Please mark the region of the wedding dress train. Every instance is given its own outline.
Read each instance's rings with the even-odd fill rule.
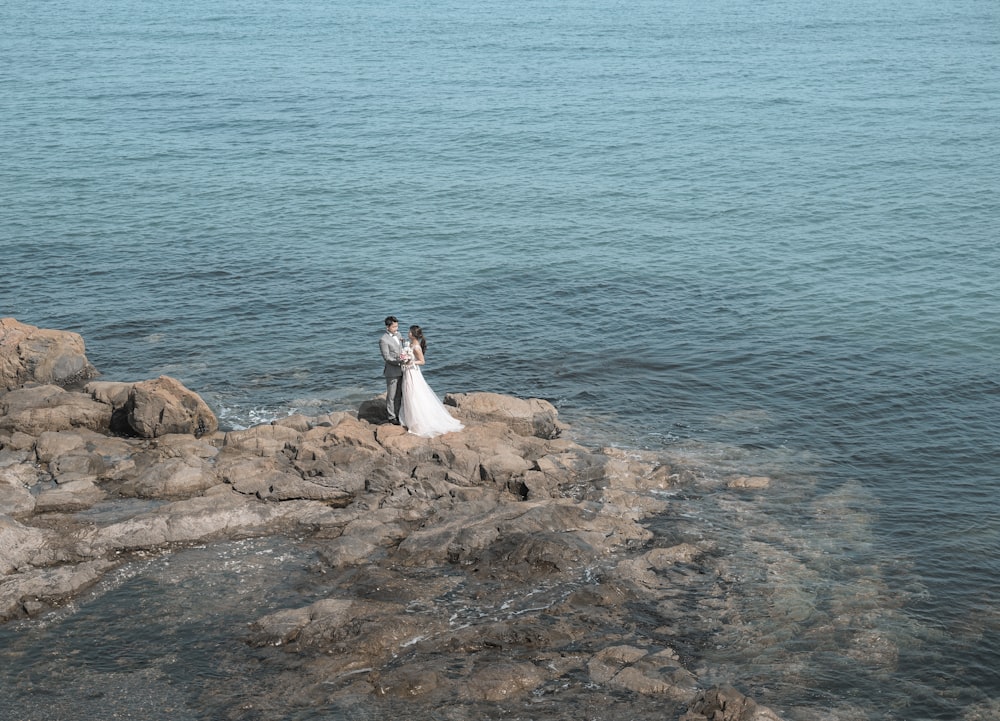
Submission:
[[[402,402],[399,414],[400,423],[411,433],[423,437],[432,437],[446,433],[458,431],[464,428],[463,424],[453,417],[426,382],[418,365],[410,365],[404,369]]]

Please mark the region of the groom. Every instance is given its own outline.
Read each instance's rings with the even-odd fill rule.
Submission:
[[[398,332],[398,320],[392,315],[385,318],[386,329],[379,342],[380,351],[385,363],[383,374],[386,379],[387,390],[386,395],[386,409],[390,424],[399,424],[398,415],[402,399],[402,370],[399,358],[402,348],[401,338]]]

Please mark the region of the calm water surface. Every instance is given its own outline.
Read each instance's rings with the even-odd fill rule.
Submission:
[[[92,2],[56,0],[0,7],[0,157],[0,315],[83,334],[91,361],[110,379],[133,380],[169,373],[203,395],[231,428],[286,415],[352,407],[382,390],[376,340],[385,314],[424,326],[430,342],[427,377],[437,392],[485,390],[550,399],[585,442],[675,450],[717,470],[770,474],[778,483],[746,522],[716,528],[752,592],[756,573],[764,587],[791,585],[815,607],[830,609],[871,591],[870,644],[889,639],[899,659],[876,673],[816,641],[818,630],[799,623],[771,655],[721,631],[719,659],[706,650],[704,678],[752,678],[775,709],[825,708],[839,698],[858,719],[967,719],[1000,717],[1000,513],[997,509],[1000,423],[1000,245],[1000,8],[989,0],[805,3],[515,2],[492,6],[453,0],[414,2]],[[685,509],[700,534],[726,500],[721,498]],[[745,629],[775,623],[772,613],[747,604]],[[801,665],[828,670],[799,688],[789,680]],[[35,698],[18,686],[5,699]]]

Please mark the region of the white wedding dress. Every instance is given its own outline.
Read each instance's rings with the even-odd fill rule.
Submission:
[[[432,437],[446,433],[462,430],[465,426],[451,415],[424,379],[419,365],[404,366],[402,402],[399,414],[400,423],[411,433],[423,437]]]

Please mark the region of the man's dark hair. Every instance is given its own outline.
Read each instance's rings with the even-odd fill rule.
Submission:
[[[394,316],[391,315],[385,318],[385,326],[387,327],[393,323],[397,323],[398,319]]]

